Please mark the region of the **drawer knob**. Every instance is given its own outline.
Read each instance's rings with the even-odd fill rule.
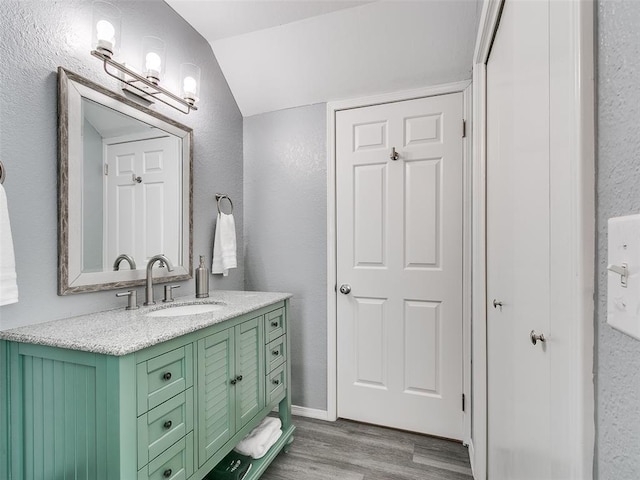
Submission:
[[[166,372],[165,374],[164,372],[163,379],[166,381],[170,380],[172,377],[172,376],[171,372]]]
[[[170,420],[166,420],[163,425],[165,429],[169,430],[172,426],[172,421]]]
[[[164,477],[167,478],[171,477],[172,473],[172,469],[168,469],[164,471],[163,474]]]
[[[273,352],[272,350],[272,354],[275,356],[278,356],[280,354],[279,350],[275,350]]]
[[[281,382],[280,381],[279,379],[273,379],[272,382],[272,384],[277,385]]]
[[[278,327],[279,323],[280,322],[274,321],[272,321],[271,324],[271,326],[275,328],[276,327]]]

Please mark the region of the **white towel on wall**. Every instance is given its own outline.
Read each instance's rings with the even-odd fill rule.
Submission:
[[[6,194],[3,186],[0,183],[0,306],[18,302],[18,291],[13,242],[11,232]]]
[[[228,275],[228,269],[237,267],[235,222],[232,214],[218,213],[214,237],[211,274],[219,274]]]
[[[235,451],[243,455],[250,456],[255,459],[260,458],[265,455],[270,448],[275,444],[282,434],[282,424],[280,418],[271,417],[267,417],[257,426],[235,447]]]

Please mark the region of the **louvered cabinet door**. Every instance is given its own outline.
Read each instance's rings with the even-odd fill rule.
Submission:
[[[244,425],[263,409],[265,405],[264,384],[264,345],[262,323],[263,316],[245,322],[235,327],[236,355],[236,379],[241,379],[235,383],[236,397],[236,430],[240,430]]]
[[[235,358],[234,329],[231,328],[209,336],[198,341],[198,450],[200,467],[229,440],[235,432],[235,400],[234,389],[230,386],[235,377]]]

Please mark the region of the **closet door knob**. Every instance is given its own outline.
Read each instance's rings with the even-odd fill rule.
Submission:
[[[339,289],[341,293],[346,295],[350,293],[351,291],[351,286],[348,284],[342,284]]]
[[[543,342],[547,341],[543,333],[539,334],[536,334],[535,330],[530,331],[530,339],[533,345],[536,345],[538,341]]]

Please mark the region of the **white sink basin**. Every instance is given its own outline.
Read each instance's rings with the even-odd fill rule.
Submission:
[[[185,304],[162,308],[148,312],[145,316],[152,317],[171,317],[193,315],[208,313],[222,309],[225,305],[214,303],[210,303],[206,304]]]

